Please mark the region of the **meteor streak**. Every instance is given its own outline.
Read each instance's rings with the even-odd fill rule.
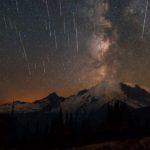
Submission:
[[[145,27],[147,15],[148,10],[149,0],[146,1],[145,13],[143,25],[142,32],[142,34],[141,38],[143,39],[144,37]]]

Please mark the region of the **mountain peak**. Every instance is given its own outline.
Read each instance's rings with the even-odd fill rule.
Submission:
[[[103,81],[101,82],[91,89],[90,89],[95,97],[97,98],[98,97],[102,97],[102,96],[106,97],[110,99],[110,98],[114,98],[114,96],[121,96],[123,95],[123,91],[121,89],[119,84],[114,82],[108,81]]]
[[[58,101],[62,99],[63,99],[63,98],[59,96],[54,92],[50,94],[46,97],[40,100],[37,100],[33,103],[42,103],[46,101],[57,101],[58,99]]]
[[[58,93],[52,92],[54,93],[51,93],[45,98],[48,99],[59,97],[57,94]]]

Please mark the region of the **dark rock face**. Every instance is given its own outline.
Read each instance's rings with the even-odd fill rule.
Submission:
[[[44,103],[45,101],[45,100],[49,102],[55,103],[62,102],[60,101],[64,99],[64,98],[59,96],[55,93],[52,93],[50,94],[46,97],[40,100],[35,101],[34,103]]]
[[[60,104],[64,99],[64,98],[59,96],[55,93],[53,93],[49,95],[43,99],[42,100],[38,100],[33,103],[38,104],[42,107],[43,112],[44,111],[51,111],[55,109],[59,109],[60,108]]]
[[[54,92],[54,93],[49,94],[48,96],[43,99],[53,100],[52,99],[62,98],[60,97]]]
[[[131,87],[125,84],[121,83],[120,82],[120,86],[123,91],[127,96],[127,98],[135,99],[137,101],[145,103],[150,104],[150,93],[145,90],[141,88],[137,85],[135,87]]]
[[[80,96],[86,93],[87,92],[89,91],[86,89],[84,90],[83,90],[79,92],[78,91],[78,95],[80,95]]]

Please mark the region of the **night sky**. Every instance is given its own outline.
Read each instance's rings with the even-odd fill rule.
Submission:
[[[30,101],[42,98],[46,96],[51,92],[55,92],[63,96],[69,96],[76,93],[80,90],[93,86],[103,80],[113,80],[119,82],[135,83],[145,87],[146,88],[150,88],[150,23],[150,16],[149,0],[62,0],[0,0],[0,103],[8,102],[12,101],[13,97],[17,100]]]

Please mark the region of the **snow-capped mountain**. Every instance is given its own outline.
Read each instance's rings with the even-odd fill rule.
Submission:
[[[28,103],[17,101],[14,104],[14,108],[16,112],[23,112],[46,111],[51,111],[61,106],[63,112],[74,112],[82,108],[83,110],[83,107],[86,111],[95,110],[96,110],[100,108],[105,104],[109,103],[110,102],[116,101],[120,101],[130,106],[130,107],[137,108],[150,106],[150,93],[144,89],[139,87],[138,85],[132,86],[122,83],[117,83],[104,81],[90,89],[83,90],[77,93],[79,94],[75,95],[65,98],[59,96],[55,93],[53,93],[44,98],[40,100],[37,100],[32,103]],[[12,104],[6,104],[0,106],[0,112],[11,112],[12,106]]]
[[[114,99],[119,100],[117,99],[123,100],[121,99],[125,99],[125,95],[121,89],[120,88],[119,84],[116,84],[108,82],[101,82],[101,83],[92,88],[88,90],[80,91],[77,95],[67,98],[62,104],[62,108],[64,108],[64,110],[69,111],[69,110],[73,111],[81,107],[87,107],[87,106],[95,109],[100,107],[106,103]]]
[[[134,108],[138,108],[143,107],[150,106],[150,93],[136,85],[134,86],[133,87],[123,83],[115,83],[109,82],[103,81],[105,82],[102,82],[96,86],[88,90],[84,90],[80,92],[76,95],[68,98],[62,103],[62,109],[63,107],[65,111],[74,111],[79,108],[82,107],[86,107],[89,109],[98,109],[108,102],[116,101],[117,100],[125,103],[130,106]]]
[[[0,118],[2,128],[7,127],[4,132],[11,133],[12,137],[8,134],[5,138],[4,141],[8,140],[17,142],[24,141],[29,141],[34,140],[42,136],[46,137],[53,139],[54,137],[58,140],[58,137],[71,138],[72,136],[76,139],[80,139],[79,137],[83,136],[85,139],[92,136],[94,137],[98,136],[104,137],[100,134],[105,133],[117,133],[126,135],[127,130],[127,134],[139,132],[139,129],[145,132],[145,129],[150,131],[149,127],[150,123],[147,125],[148,122],[150,122],[149,112],[150,108],[150,93],[136,85],[132,86],[123,83],[119,83],[107,82],[105,81],[87,90],[83,90],[79,92],[75,95],[65,98],[59,96],[55,93],[53,93],[44,98],[40,100],[37,100],[32,103],[26,103],[17,101],[12,104],[6,104],[0,106]],[[13,131],[11,127],[9,126],[13,126]],[[110,136],[106,134],[106,136]]]

